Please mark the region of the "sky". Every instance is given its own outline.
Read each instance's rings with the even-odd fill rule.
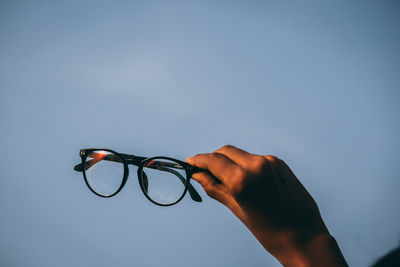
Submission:
[[[80,161],[79,148],[102,147],[140,156],[168,156],[182,159],[200,153],[210,152],[226,144],[231,144],[253,153],[275,155],[285,160],[318,203],[323,218],[351,266],[369,266],[378,258],[400,244],[399,174],[400,126],[399,120],[400,46],[400,4],[396,1],[157,1],[18,1],[0,0],[0,189],[0,266],[280,266],[231,212],[221,204],[208,197],[198,184],[193,184],[204,198],[202,203],[193,202],[188,195],[174,207],[159,207],[148,201],[140,190],[134,166],[130,167],[128,182],[119,194],[109,199],[100,198],[89,191],[80,173],[73,171],[73,166]]]

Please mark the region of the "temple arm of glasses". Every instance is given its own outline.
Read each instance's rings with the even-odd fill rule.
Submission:
[[[88,169],[98,162],[102,160],[104,160],[116,162],[122,163],[121,159],[119,157],[110,154],[103,157],[95,158],[92,159],[85,162],[84,170],[86,170]],[[78,164],[74,166],[74,168],[75,171],[82,172],[83,170],[83,164],[81,163]]]
[[[168,168],[162,167],[164,166],[169,167],[173,167],[177,168],[177,165],[172,163],[155,161],[157,162],[152,162],[154,163],[149,166],[146,167],[148,168],[158,169],[160,170],[170,172],[176,175],[181,181],[184,185],[186,179],[179,174],[179,173],[174,170]],[[85,166],[85,170],[89,169],[92,166],[101,160],[106,160],[110,161],[119,162],[121,163],[121,160],[116,156],[112,155],[106,155],[105,157],[98,159],[92,159],[86,162]],[[193,200],[197,202],[202,202],[202,198],[201,197],[197,191],[192,185],[190,182],[188,185],[188,191],[192,199]],[[74,170],[80,172],[84,171],[83,170],[83,164],[81,163],[74,166]],[[180,167],[183,169],[182,165]]]
[[[185,169],[184,167],[177,163],[173,163],[161,161],[152,161],[148,164],[154,165],[155,166],[151,166],[147,165],[146,167],[153,168],[157,168],[157,166],[162,166],[180,169]],[[192,174],[200,172],[205,172],[211,175],[213,174],[209,171],[210,170],[200,168],[198,167],[189,165],[189,170],[191,173]]]

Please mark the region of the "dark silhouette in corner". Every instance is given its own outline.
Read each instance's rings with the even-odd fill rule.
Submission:
[[[372,265],[372,267],[399,267],[400,265],[400,246],[398,246],[398,247],[389,252]]]

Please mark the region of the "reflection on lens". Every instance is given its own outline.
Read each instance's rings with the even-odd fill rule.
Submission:
[[[101,150],[97,150],[88,154],[85,163],[84,170],[85,168],[86,179],[91,189],[100,195],[105,196],[110,196],[116,193],[120,187],[122,183],[124,174],[124,166],[121,159],[115,154],[107,151]]]
[[[155,202],[162,205],[167,205],[172,204],[179,200],[182,196],[184,194],[187,182],[185,171],[179,163],[174,161],[161,158],[154,158],[144,164],[142,172],[140,176],[142,184],[145,188],[145,193]]]

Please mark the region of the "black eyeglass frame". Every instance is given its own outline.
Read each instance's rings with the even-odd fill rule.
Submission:
[[[161,156],[147,157],[137,156],[129,154],[119,153],[113,150],[104,148],[88,148],[80,150],[81,163],[74,166],[74,170],[77,171],[82,172],[86,184],[92,193],[98,196],[106,198],[112,197],[119,193],[126,184],[129,174],[129,170],[128,165],[134,165],[138,167],[137,171],[138,181],[141,189],[146,198],[156,205],[163,206],[171,206],[176,204],[183,199],[188,190],[192,199],[197,202],[202,202],[202,198],[191,184],[190,182],[192,174],[199,172],[209,172],[208,170],[202,169],[191,165],[183,161],[169,157]],[[180,198],[172,203],[165,204],[154,201],[148,194],[143,183],[143,179],[142,174],[144,174],[143,169],[149,163],[158,159],[169,160],[178,163],[185,171],[186,175],[185,184],[184,183],[185,188]],[[104,151],[109,152],[117,156],[121,161],[124,167],[124,172],[122,181],[120,186],[112,195],[103,195],[95,191],[90,185],[86,176],[85,162],[89,154],[96,151]],[[119,162],[119,160],[111,160],[115,161]],[[177,165],[173,167],[179,166]]]

